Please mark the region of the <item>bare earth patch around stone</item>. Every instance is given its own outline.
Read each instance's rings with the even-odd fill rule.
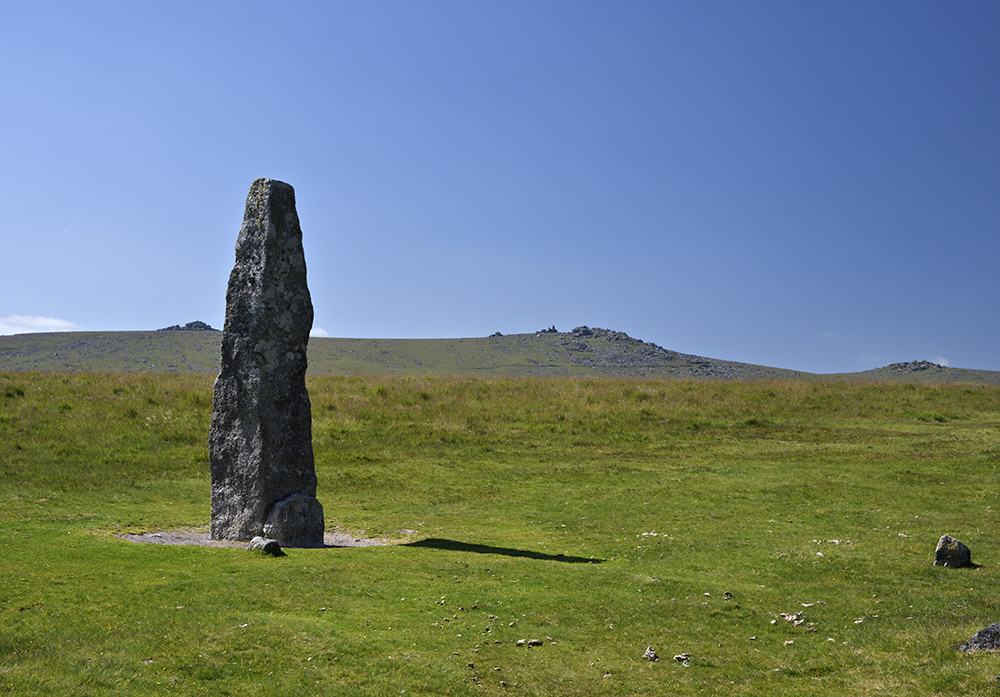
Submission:
[[[182,529],[141,533],[116,533],[117,537],[136,543],[246,548],[250,542],[212,539],[208,528],[182,528]],[[333,548],[383,546],[397,544],[403,544],[409,541],[408,536],[414,531],[402,530],[397,533],[404,537],[400,539],[356,537],[348,533],[339,531],[325,532],[323,548]]]

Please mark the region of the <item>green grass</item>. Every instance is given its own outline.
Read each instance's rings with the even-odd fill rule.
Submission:
[[[209,494],[207,439],[212,383],[209,375],[116,375],[13,373],[0,376],[0,694],[463,695],[696,695],[942,695],[995,693],[1000,656],[961,654],[953,647],[1000,616],[1000,549],[996,529],[1000,459],[1000,388],[805,381],[747,383],[592,379],[472,379],[421,377],[316,377],[309,380],[319,492],[329,527],[411,539],[411,544],[351,549],[293,550],[277,560],[241,550],[132,544],[112,533],[208,524]],[[958,570],[932,567],[934,544],[946,532],[968,544],[980,569]],[[797,627],[779,616],[798,612],[806,620]],[[641,657],[650,644],[661,657],[655,664]],[[535,637],[544,645],[518,648],[516,641]],[[687,668],[671,657],[691,653]]]

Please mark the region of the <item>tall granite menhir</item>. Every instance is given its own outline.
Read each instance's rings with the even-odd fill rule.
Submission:
[[[211,506],[211,535],[213,539],[248,540],[260,534],[291,546],[311,546],[323,544],[323,508],[315,497],[317,483],[311,439],[311,407],[305,383],[308,338],[314,314],[306,281],[306,268],[293,187],[283,182],[261,178],[251,185],[235,250],[236,261],[228,282],[226,316],[223,334],[221,371],[215,383],[210,432]]]

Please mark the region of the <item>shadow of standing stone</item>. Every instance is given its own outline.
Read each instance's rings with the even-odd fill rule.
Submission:
[[[311,439],[311,407],[305,383],[307,342],[314,314],[306,281],[306,268],[293,187],[282,182],[261,178],[251,185],[235,250],[236,259],[227,288],[227,304],[221,351],[221,371],[215,383],[209,442],[212,483],[211,500],[211,538],[246,541],[263,534],[285,546],[322,546],[324,528],[322,507],[315,497],[317,484]]]

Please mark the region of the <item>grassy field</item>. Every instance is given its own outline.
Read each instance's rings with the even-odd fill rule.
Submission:
[[[212,375],[8,373],[0,375],[0,688],[3,694],[462,695],[971,695],[996,693],[1000,655],[959,653],[954,646],[1000,617],[1000,486],[1000,387],[801,381],[743,383],[640,380],[393,377],[311,377],[318,492],[329,526],[400,542],[382,547],[299,550],[277,559],[233,549],[139,545],[113,533],[207,525],[209,517],[208,434]],[[932,567],[934,544],[946,532],[969,544],[978,569]],[[656,663],[642,659],[648,645],[661,656]]]

